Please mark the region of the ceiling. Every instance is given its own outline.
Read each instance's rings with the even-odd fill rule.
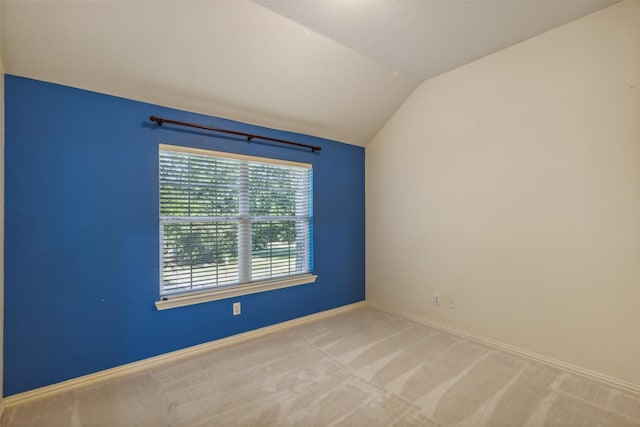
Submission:
[[[611,1],[554,1],[534,0],[486,1],[324,0],[285,1],[261,0],[257,3],[245,1],[86,1],[82,2],[10,0],[1,2],[2,61],[8,73],[264,126],[319,136],[361,146],[365,146],[420,82],[564,24],[615,2]]]
[[[311,0],[302,1],[282,0],[256,0],[262,5],[394,69],[410,74],[425,80],[545,32],[614,3],[610,1],[582,1],[500,0],[408,1],[378,0],[371,1],[355,0],[343,1]]]

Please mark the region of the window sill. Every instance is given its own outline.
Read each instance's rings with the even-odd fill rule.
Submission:
[[[256,293],[313,283],[317,280],[317,275],[307,274],[303,275],[276,279],[215,290],[171,297],[155,302],[156,310],[163,310],[201,303],[230,298]]]

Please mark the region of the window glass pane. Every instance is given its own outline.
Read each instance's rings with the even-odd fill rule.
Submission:
[[[308,272],[307,248],[308,240],[304,235],[308,235],[308,221],[264,221],[254,222],[252,226],[252,276],[254,280],[271,277],[304,273]]]
[[[160,152],[160,210],[162,216],[232,216],[238,214],[239,171],[240,161],[185,153],[171,152]]]
[[[163,227],[163,256],[162,287],[165,292],[175,292],[200,289],[209,286],[233,284],[238,282],[238,233],[237,224],[220,222],[201,222],[189,223],[165,223]]]
[[[294,169],[285,166],[251,163],[249,168],[250,190],[250,212],[252,216],[295,216],[302,205],[306,204],[307,196],[305,187],[308,174],[308,169]]]

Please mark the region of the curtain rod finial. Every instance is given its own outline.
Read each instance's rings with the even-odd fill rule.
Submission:
[[[150,116],[150,120],[153,122],[155,122],[159,125],[157,126],[162,126],[164,120],[155,116]]]

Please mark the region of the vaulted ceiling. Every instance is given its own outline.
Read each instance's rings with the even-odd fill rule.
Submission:
[[[2,60],[8,73],[225,118],[322,137],[364,146],[377,132],[420,82],[515,44],[614,3],[600,0],[549,1],[539,0],[483,1],[330,0],[282,1],[278,0],[193,2],[187,1],[1,1]]]

